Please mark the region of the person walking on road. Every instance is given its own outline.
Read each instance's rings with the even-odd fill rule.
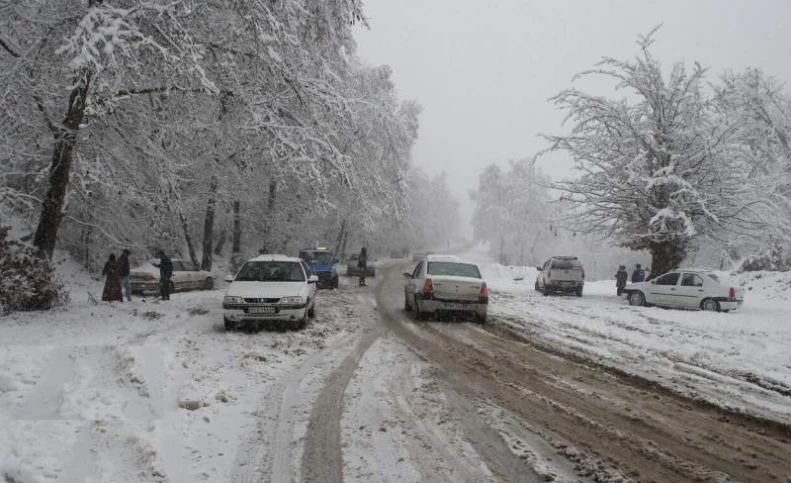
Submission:
[[[633,283],[643,282],[645,279],[645,271],[641,268],[641,264],[636,264],[634,271],[632,272],[631,281]]]
[[[173,268],[171,259],[162,251],[159,252],[160,262],[160,294],[162,300],[170,300],[170,291]]]
[[[123,302],[123,299],[121,289],[121,271],[120,264],[117,262],[114,254],[110,254],[109,258],[104,267],[102,273],[106,278],[102,298],[103,301],[111,302],[116,301]]]
[[[366,275],[367,267],[367,250],[364,246],[360,252],[357,263],[357,267],[359,271],[359,285],[362,286],[366,285],[365,279]]]
[[[618,270],[616,274],[616,278],[617,296],[621,296],[624,288],[627,283],[629,275],[624,265],[620,265]]]
[[[124,295],[129,303],[132,299],[130,277],[130,269],[129,256],[131,252],[127,249],[124,249],[118,261],[120,266],[121,284],[123,289]]]

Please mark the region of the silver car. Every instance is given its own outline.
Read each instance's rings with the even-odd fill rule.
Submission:
[[[412,312],[417,321],[429,316],[435,316],[443,314],[466,314],[474,316],[479,323],[486,323],[488,307],[488,288],[476,264],[465,262],[455,256],[429,255],[419,261],[413,272],[403,274],[408,279],[404,289],[405,303],[405,310]]]

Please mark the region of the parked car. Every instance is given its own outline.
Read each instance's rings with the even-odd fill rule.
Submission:
[[[317,275],[319,279],[317,286],[319,288],[338,288],[339,284],[339,275],[337,269],[338,260],[333,252],[325,248],[317,248],[315,249],[306,249],[300,250],[299,258],[306,262],[312,274]]]
[[[412,312],[416,320],[420,320],[424,317],[452,313],[473,315],[479,323],[485,323],[487,318],[488,302],[488,286],[482,278],[479,269],[476,264],[465,262],[454,256],[428,255],[418,263],[412,272],[403,274],[408,279],[404,289],[404,309]]]
[[[742,288],[723,283],[716,274],[708,270],[692,269],[677,269],[650,281],[629,284],[624,288],[629,304],[637,306],[652,305],[677,308],[725,312],[736,309],[743,304],[744,292]]]
[[[214,286],[214,280],[211,272],[200,270],[190,261],[179,259],[172,259],[173,271],[170,290],[171,292],[194,289],[212,290]],[[159,265],[160,261],[158,258],[149,260],[136,269],[130,270],[130,281],[133,293],[140,294],[160,294],[160,274]]]
[[[316,316],[316,303],[315,298],[319,277],[313,274],[305,262],[299,258],[282,255],[261,255],[247,261],[235,276],[225,277],[231,283],[223,300],[223,310],[225,329],[232,330],[243,325],[256,324],[266,321],[273,321],[285,324],[295,324],[300,329],[306,327],[307,319]]]
[[[556,292],[574,293],[578,296],[582,296],[584,287],[585,273],[581,263],[577,257],[569,256],[556,256],[549,258],[542,267],[537,267],[539,273],[535,282],[535,290],[539,291],[546,295]]]
[[[359,254],[352,254],[349,258],[347,262],[347,267],[346,272],[347,276],[356,277],[360,277],[360,271],[358,267]],[[365,272],[365,277],[376,277],[376,270],[371,258],[369,258]]]

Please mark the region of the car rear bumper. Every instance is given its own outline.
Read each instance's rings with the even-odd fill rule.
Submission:
[[[743,300],[719,299],[718,302],[721,310],[735,310],[739,308],[743,305]]]
[[[131,280],[131,286],[132,292],[136,294],[141,294],[160,293],[160,285],[159,281],[149,282],[144,282]]]
[[[430,298],[424,298],[418,300],[420,311],[430,313],[459,313],[463,312],[468,313],[475,313],[482,316],[487,314],[488,306],[488,299],[468,300],[454,300]]]
[[[575,291],[584,287],[584,282],[578,281],[550,281],[552,282],[547,282],[547,286],[552,290],[557,291],[566,291],[571,292]]]

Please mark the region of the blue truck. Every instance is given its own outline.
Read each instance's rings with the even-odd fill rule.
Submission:
[[[337,269],[338,260],[333,252],[324,247],[320,247],[313,249],[309,248],[300,250],[298,257],[305,261],[313,274],[319,276],[318,288],[330,288],[328,289],[338,288],[339,282],[339,275]]]

